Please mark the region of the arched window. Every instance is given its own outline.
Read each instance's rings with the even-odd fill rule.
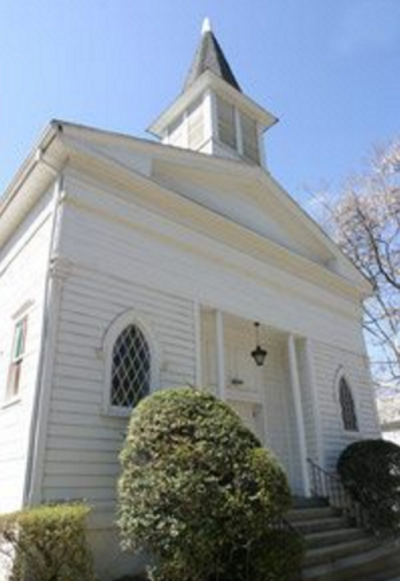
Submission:
[[[346,431],[351,431],[355,432],[359,431],[355,405],[351,390],[345,378],[341,377],[339,384],[339,399],[341,410],[343,426]]]
[[[125,408],[132,408],[136,406],[138,402],[150,392],[151,368],[151,356],[149,346],[144,335],[138,326],[133,324],[128,324],[118,336],[114,343],[112,353],[111,384],[110,403],[112,407]]]

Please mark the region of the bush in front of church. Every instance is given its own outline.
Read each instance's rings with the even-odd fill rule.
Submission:
[[[275,458],[244,425],[238,415],[227,405],[206,392],[187,388],[178,388],[158,392],[143,400],[132,413],[125,444],[121,454],[122,474],[119,483],[119,524],[124,549],[143,550],[151,557],[150,575],[154,579],[168,581],[240,581],[244,580],[261,581],[286,581],[299,566],[303,548],[296,535],[289,531],[275,529],[276,522],[290,506],[290,493],[285,473]]]
[[[400,446],[392,442],[379,439],[370,439],[352,443],[343,451],[338,461],[337,470],[345,487],[353,499],[360,504],[367,517],[370,528],[376,532],[383,533],[391,531],[398,531],[400,527]]]
[[[90,509],[83,502],[73,504],[64,504],[42,505],[7,514],[0,515],[0,553],[2,557],[2,565],[9,569],[9,574],[7,578],[11,581],[94,581],[93,559],[86,535],[86,519]]]

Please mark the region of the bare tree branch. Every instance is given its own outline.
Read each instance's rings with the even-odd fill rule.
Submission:
[[[393,387],[400,387],[400,139],[377,151],[364,173],[352,177],[335,198],[333,202],[326,203],[327,198],[332,200],[332,195],[324,197],[324,211],[328,218],[328,229],[344,252],[370,281],[374,290],[374,296],[364,303],[364,326],[367,336],[374,375],[377,382],[392,383]]]

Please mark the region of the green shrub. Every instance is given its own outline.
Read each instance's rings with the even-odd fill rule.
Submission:
[[[271,522],[287,510],[290,504],[290,493],[285,474],[274,457],[243,424],[237,414],[228,406],[207,393],[187,388],[180,388],[161,391],[143,400],[132,415],[124,448],[121,454],[122,474],[119,483],[119,524],[125,549],[147,551],[153,558],[152,577],[169,581],[205,581],[217,578],[233,581],[242,579],[279,580],[289,579],[292,565],[286,554],[278,558],[271,549]],[[266,575],[276,566],[280,573],[274,577]],[[295,543],[288,537],[288,549]]]
[[[390,441],[380,440],[365,440],[353,443],[346,448],[338,460],[337,470],[345,487],[353,498],[360,503],[367,509],[369,524],[374,530],[382,532],[399,528],[400,504],[400,447]]]
[[[11,551],[10,557],[13,561],[11,580],[17,581],[92,581],[94,577],[91,554],[85,535],[85,520],[89,511],[88,507],[82,504],[62,504],[60,505],[44,505],[5,515],[0,516],[0,543],[5,551]]]

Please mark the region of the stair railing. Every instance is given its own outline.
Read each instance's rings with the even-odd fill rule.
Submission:
[[[304,548],[305,546],[305,540],[303,534],[284,517],[280,516],[279,518],[273,520],[270,524],[270,529],[278,532],[289,532],[299,539],[299,541]],[[290,560],[291,556],[288,552],[288,547],[284,536],[277,534],[273,540],[274,550],[281,553],[282,559],[286,560]],[[300,563],[300,567],[295,572],[291,581],[302,581],[302,566]]]
[[[313,496],[326,500],[330,506],[342,512],[353,522],[359,527],[370,531],[379,535],[380,531],[374,529],[369,517],[368,507],[362,505],[362,503],[357,501],[348,493],[339,477],[335,474],[326,470],[317,464],[311,459],[307,460],[309,466],[311,481],[311,491]]]

